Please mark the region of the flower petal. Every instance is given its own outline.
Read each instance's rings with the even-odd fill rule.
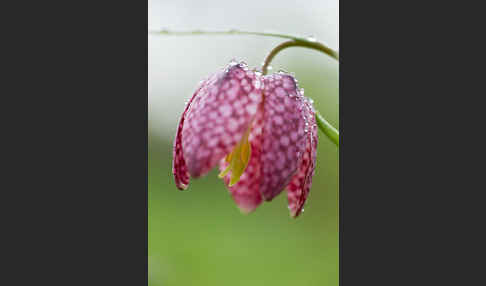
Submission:
[[[312,184],[312,178],[315,172],[317,145],[318,142],[317,127],[315,119],[315,113],[313,112],[312,103],[307,102],[305,109],[307,112],[307,119],[309,126],[309,132],[307,134],[305,151],[297,173],[295,174],[287,188],[288,204],[291,216],[295,218],[302,212]]]
[[[262,197],[259,189],[261,184],[260,160],[261,156],[262,138],[263,114],[260,106],[260,111],[256,115],[252,125],[249,140],[251,147],[251,155],[250,160],[244,172],[237,183],[229,188],[231,173],[228,173],[223,179],[226,185],[229,189],[234,201],[243,213],[249,213],[255,210],[262,202]],[[224,158],[220,162],[220,170],[225,170],[229,163]]]
[[[306,119],[304,107],[305,101],[303,96],[298,89],[295,79],[291,75],[281,73],[264,77],[264,99],[263,132],[262,136],[263,140],[261,164],[262,178],[262,183],[260,191],[265,200],[270,201],[286,187],[297,170],[301,160],[306,144]]]
[[[211,79],[207,79],[206,81],[202,81],[197,88],[196,91],[187,103],[185,108],[180,119],[178,127],[174,141],[173,154],[173,160],[172,169],[175,181],[177,188],[181,190],[185,190],[189,183],[189,172],[188,174],[186,163],[183,156],[182,139],[182,132],[184,124],[186,114],[193,100],[199,91],[206,82]]]
[[[197,93],[190,105],[185,118],[185,123],[182,129],[182,150],[189,174],[195,178],[204,175],[211,169],[226,155],[231,152],[233,148],[241,139],[253,118],[262,99],[262,91],[259,76],[247,69],[245,64],[233,62],[224,70],[216,74],[211,80],[207,81]]]

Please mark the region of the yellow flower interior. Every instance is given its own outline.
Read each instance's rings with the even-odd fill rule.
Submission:
[[[232,186],[238,182],[241,176],[244,172],[249,162],[251,154],[251,148],[248,139],[250,131],[250,126],[238,144],[234,148],[231,153],[228,154],[225,159],[229,164],[226,169],[221,172],[218,176],[222,178],[227,175],[230,170],[231,174],[229,186]]]

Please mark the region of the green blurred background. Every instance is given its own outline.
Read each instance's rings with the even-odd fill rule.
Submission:
[[[285,192],[269,203],[264,203],[252,214],[244,215],[239,212],[215,170],[202,179],[192,180],[187,191],[181,192],[176,189],[171,172],[172,144],[179,117],[199,80],[223,67],[232,58],[246,61],[250,67],[257,67],[271,48],[282,41],[281,39],[250,36],[208,36],[174,37],[148,36],[149,130],[149,199],[148,222],[149,286],[166,285],[338,285],[339,258],[338,209],[338,150],[321,132],[318,150],[317,167],[310,195],[303,214],[295,220],[289,217]],[[149,28],[194,29],[222,29],[273,30],[305,36],[311,35],[338,51],[338,1],[291,1],[149,1]],[[316,107],[334,126],[339,127],[338,63],[328,57],[315,51],[294,47],[279,54],[272,63],[273,71],[283,69],[295,73],[301,87],[305,88],[305,95],[314,99]]]

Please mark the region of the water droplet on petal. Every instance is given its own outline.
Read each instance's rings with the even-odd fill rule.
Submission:
[[[260,79],[259,81],[258,79],[253,81],[253,85],[255,88],[256,89],[260,89],[261,85]]]
[[[315,37],[311,35],[312,36],[308,36],[306,39],[311,42],[316,42],[317,41]]]

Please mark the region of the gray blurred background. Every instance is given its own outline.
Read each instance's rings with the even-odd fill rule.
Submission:
[[[223,67],[233,58],[246,61],[250,67],[259,67],[266,54],[284,39],[253,36],[228,35],[224,36],[164,36],[148,35],[149,160],[149,285],[338,285],[338,149],[320,132],[316,175],[305,211],[297,220],[289,218],[285,192],[270,203],[263,203],[253,214],[241,215],[214,171],[204,178],[191,181],[187,193],[176,190],[171,173],[172,145],[179,117],[187,100],[200,80]],[[338,50],[339,18],[338,1],[258,1],[148,1],[148,29],[165,28],[179,30],[212,29],[218,30],[233,29],[256,31],[272,31],[303,36],[313,36],[333,49]],[[273,71],[283,69],[294,73],[306,95],[314,99],[316,107],[335,127],[339,127],[338,65],[336,61],[315,51],[297,47],[288,49],[279,54],[272,63]]]

